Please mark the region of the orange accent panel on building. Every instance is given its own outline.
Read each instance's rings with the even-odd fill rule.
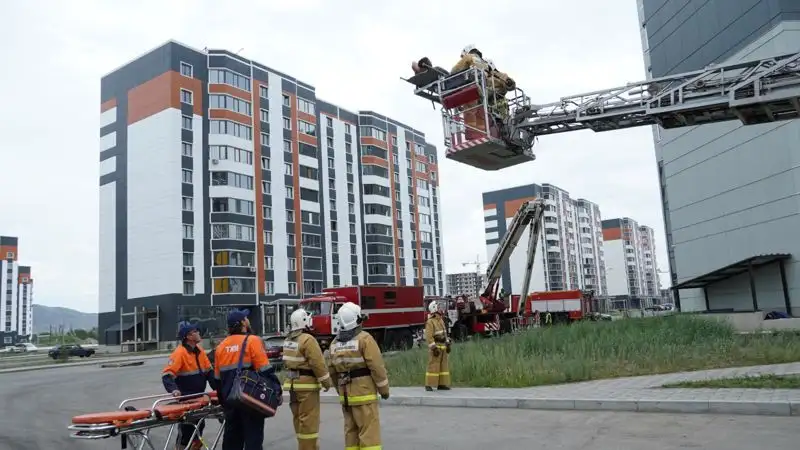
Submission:
[[[373,145],[388,151],[388,146],[387,142],[385,142],[373,137],[361,137],[360,140],[362,145]]]
[[[13,257],[12,259],[17,262],[19,257],[18,252],[18,247],[14,246],[4,245],[5,246],[0,246],[0,259],[5,260],[7,260],[7,257],[6,257],[8,253],[13,253]]]
[[[496,209],[497,207],[497,205],[493,203],[489,204],[485,204],[483,205],[483,209],[486,210]]]
[[[604,228],[602,231],[604,241],[609,241],[618,240],[622,238],[622,229],[618,227],[616,228]]]
[[[298,119],[312,124],[316,124],[316,116],[300,111],[298,111],[297,114],[298,115]]]
[[[395,279],[395,285],[401,285],[400,276],[400,269],[398,249],[400,249],[399,238],[399,231],[397,225],[398,215],[397,208],[396,195],[395,193],[397,189],[392,170],[389,171],[390,191],[390,196],[392,207],[392,229],[395,249],[394,253]],[[388,160],[388,164],[384,167],[388,168],[392,166],[393,162],[393,152],[388,150],[387,154]],[[365,164],[365,159],[370,158],[374,159],[378,161],[383,161],[382,159],[371,155],[362,156],[362,164]],[[379,141],[373,138],[362,138],[362,144],[365,139]],[[388,134],[389,141],[391,141],[392,134]],[[410,258],[412,255],[405,255],[406,258]],[[369,272],[367,266],[367,275]],[[406,238],[410,239],[410,236]]]
[[[208,114],[210,119],[225,119],[235,121],[249,127],[253,121],[252,118],[244,114],[225,109],[210,109]],[[259,133],[254,132],[254,143],[257,144],[261,141],[258,139]],[[256,120],[255,123],[258,123],[260,129],[260,121]]]
[[[185,89],[193,92],[193,114],[203,116],[202,93],[202,84],[200,80],[186,77],[175,71],[168,71],[128,91],[128,126],[169,108],[181,109],[180,89]]]
[[[117,106],[117,102],[116,98],[111,98],[113,99],[110,99],[105,102],[101,103],[101,113],[111,109]]]
[[[527,197],[518,199],[510,200],[504,202],[504,218],[508,219],[514,216],[522,204],[527,201],[531,201],[536,200],[536,197]]]
[[[294,195],[293,202],[295,213],[295,252],[297,273],[296,280],[298,292],[304,294],[303,275],[303,265],[301,240],[302,236],[302,219],[300,198],[299,173],[299,142],[301,142],[300,136],[305,134],[298,133],[297,125],[298,121],[297,98],[294,93],[284,92],[284,94],[290,96],[292,131],[292,161],[294,177],[293,178],[293,185]],[[317,146],[315,140],[313,145]]]
[[[379,166],[388,169],[389,167],[389,162],[385,159],[376,156],[370,155],[366,155],[361,157],[362,164],[370,164]]]
[[[251,93],[233,86],[226,84],[208,84],[208,90],[209,94],[226,94],[247,101],[251,103]],[[259,98],[258,90],[255,86],[257,80],[253,80],[253,92],[255,93],[252,98]],[[257,111],[257,109],[254,105],[253,111]],[[259,84],[267,85],[259,82]]]
[[[316,137],[303,133],[297,132],[296,127],[293,129],[293,133],[296,137],[296,141],[306,144],[312,145],[316,147],[318,142]],[[296,123],[294,119],[292,120]],[[293,115],[295,114],[293,111]]]
[[[266,256],[273,256],[266,254],[266,246],[264,240],[263,194],[261,187],[262,181],[261,158],[260,131],[261,133],[260,120],[253,120],[254,152],[253,164],[254,170],[255,208],[255,226],[256,234],[255,239],[256,251],[256,255],[262,254],[264,256],[256,258],[257,276],[257,284],[256,288],[258,293],[265,294],[265,285],[266,277],[264,264]],[[253,106],[253,111],[257,111],[260,106],[260,98],[257,94],[252,96]],[[253,80],[253,92],[257,93],[261,84],[258,80]]]

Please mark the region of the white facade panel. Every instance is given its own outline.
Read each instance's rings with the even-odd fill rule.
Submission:
[[[230,186],[209,186],[209,196],[213,198],[219,197],[226,198],[224,197],[245,200],[253,202],[255,201],[255,189],[258,189],[260,195],[261,190],[261,186],[254,186],[253,190]],[[276,187],[273,183],[271,187],[274,196]],[[273,204],[273,218],[275,214],[275,207]],[[284,190],[284,197],[285,195],[285,188]]]
[[[444,247],[442,239],[443,233],[442,231],[444,227],[443,222],[443,218],[441,212],[441,191],[440,187],[436,187],[432,192],[437,204],[439,212],[435,218],[438,223],[434,232],[434,252],[438,247],[439,251],[436,255],[436,262],[437,266],[435,268],[437,280],[437,289],[439,280],[441,280],[442,287],[441,292],[437,293],[444,296],[447,291],[447,278],[444,272],[445,262]],[[439,271],[438,264],[442,265],[442,270]],[[439,239],[436,238],[436,234],[437,230],[439,234]]]
[[[375,175],[363,175],[362,182],[364,185],[371,184],[388,187],[391,187],[390,179]]]
[[[254,177],[254,166],[228,159],[224,159],[222,160],[212,160],[209,165],[209,170],[215,172],[231,172]],[[193,158],[202,161],[202,158],[200,153]],[[200,124],[195,126],[202,126],[202,122],[200,120]],[[195,132],[195,137],[199,134],[196,130]],[[197,147],[201,148],[195,143],[196,148]],[[259,163],[258,161],[260,171],[260,160]]]
[[[254,136],[254,141],[252,141],[231,135],[227,134],[209,134],[209,145],[223,145],[235,147],[247,150],[252,152],[254,148],[254,143],[256,139],[261,139],[257,136]],[[272,114],[270,119],[272,123]],[[280,116],[278,122],[280,125]],[[245,125],[253,125],[251,123]],[[194,136],[198,136],[196,132]]]
[[[100,113],[100,118],[99,129],[104,127],[112,124],[116,122],[117,118],[117,108],[116,106]]]
[[[498,216],[497,215],[497,209],[495,208],[492,208],[488,209],[484,209],[483,213],[485,218]]]
[[[286,194],[286,187],[284,183],[282,173],[276,170],[271,172],[272,178],[271,188],[272,196],[273,246],[274,255],[265,255],[273,257],[274,265],[274,286],[275,294],[284,295],[288,294],[288,274],[286,262],[288,258],[287,241],[288,237],[285,232],[286,214],[285,200]],[[282,114],[278,113],[282,110],[282,77],[270,72],[268,82],[269,88],[269,109],[272,113],[269,117],[270,129],[276,131],[270,134],[270,157],[273,167],[282,167],[279,163],[284,160],[283,152]],[[300,220],[299,210],[295,214],[295,220]]]
[[[301,209],[302,211],[306,211],[318,213],[320,212],[320,203],[315,202],[301,199],[300,202]]]
[[[396,181],[396,190],[399,194],[399,198],[397,202],[402,213],[401,217],[402,221],[402,229],[398,230],[403,240],[404,268],[406,285],[415,285],[417,281],[414,277],[414,267],[413,250],[415,247],[412,242],[412,228],[413,224],[412,219],[413,210],[410,205],[410,200],[408,192],[407,170],[409,165],[407,159],[410,155],[406,147],[406,142],[405,131],[400,129],[397,136],[398,156],[398,162],[400,176],[398,181]],[[391,171],[389,176],[393,176]]]
[[[168,109],[128,126],[127,189],[128,297],[135,298],[182,292],[182,239],[181,182],[182,178],[181,159],[181,112],[176,109]]]
[[[498,223],[497,220],[486,220],[485,223],[485,229],[491,229],[496,228],[498,227]]]
[[[370,223],[375,224],[380,224],[388,226],[392,226],[393,220],[391,216],[387,216],[375,214],[365,214],[364,217],[365,223],[370,224]]]
[[[319,169],[319,163],[317,159],[306,155],[300,154],[299,157],[299,164],[305,166],[310,167],[315,169]],[[326,132],[325,127],[320,127],[319,129],[321,133],[321,137],[320,142],[325,142],[325,134]],[[328,159],[323,159],[324,162]]]
[[[320,176],[322,181],[323,191],[321,195],[323,205],[324,217],[325,222],[322,227],[324,236],[324,253],[329,256],[325,259],[326,269],[326,286],[334,286],[333,260],[332,256],[334,252],[333,248],[331,228],[327,223],[331,220],[329,185],[329,172],[326,168],[320,171]],[[341,253],[339,257],[340,262],[339,266],[340,284],[342,285],[350,283],[342,283],[345,266],[348,266],[346,269],[349,273],[349,264],[341,264],[342,258]],[[320,145],[319,152],[322,161],[327,161],[329,151],[326,145]],[[319,142],[327,142],[327,127],[319,127],[320,137]],[[300,155],[300,162],[303,163],[303,158],[310,160],[317,161],[304,155]],[[311,166],[311,161],[306,161],[305,165]],[[337,120],[333,118],[335,128],[337,124]],[[336,253],[339,253],[338,242],[337,244]],[[321,114],[323,122],[326,116]]]
[[[348,212],[349,208],[348,201],[348,192],[345,129],[343,121],[334,120],[334,134],[333,138],[334,144],[333,153],[328,152],[326,157],[334,159],[334,167],[336,194],[336,228],[338,236],[337,247],[340,262],[339,266],[340,284],[347,285],[352,284],[352,278],[353,274],[351,266],[351,244],[355,243],[357,250],[356,254],[361,255],[362,244],[360,240],[356,242],[350,242]],[[357,179],[357,170],[353,170],[354,181],[352,191],[355,198],[354,210],[358,220],[359,214],[361,191]],[[351,147],[354,161],[358,159],[357,144],[357,135],[353,135]],[[361,282],[362,262],[359,255],[357,267],[357,274]],[[360,227],[357,222],[356,231],[360,233]],[[327,227],[332,226],[328,223]]]
[[[486,240],[490,240],[499,239],[499,235],[497,231],[494,231],[490,232],[486,232],[485,235]],[[489,257],[491,258],[492,256],[490,253]]]
[[[116,168],[116,163],[117,157],[113,156],[100,162],[100,175],[101,177],[115,172]]]
[[[607,289],[608,295],[629,295],[629,290],[627,272],[627,266],[625,254],[624,242],[621,238],[616,240],[605,241],[603,246],[605,254]]]
[[[116,227],[116,181],[100,186],[99,213],[99,270],[98,303],[98,313],[116,312],[116,264],[117,260],[116,247],[117,232]]]
[[[194,285],[193,289],[195,294],[205,294],[205,285],[207,260],[206,262],[205,244],[209,238],[204,234],[205,226],[194,225],[194,251],[193,255],[194,269]],[[208,213],[204,208],[203,194],[204,190],[203,181],[203,163],[202,152],[199,152],[193,156],[193,191],[194,195],[193,200],[193,214],[194,224],[205,224],[209,219]],[[194,146],[199,149],[203,148],[204,141],[203,124],[203,117],[195,114],[193,117],[194,142]]]
[[[299,185],[301,188],[310,189],[315,191],[319,191],[320,188],[318,180],[315,180],[303,177],[299,177]]]
[[[116,146],[116,132],[112,132],[105,135],[101,136],[100,141],[100,152],[102,152],[112,148]]]
[[[387,197],[379,195],[364,195],[363,200],[365,204],[377,204],[392,207],[392,201],[391,197]]]

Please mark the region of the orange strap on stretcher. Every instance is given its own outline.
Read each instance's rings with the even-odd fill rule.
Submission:
[[[203,408],[211,404],[218,404],[219,400],[216,392],[209,392],[200,397],[179,403],[161,405],[152,410],[147,409],[130,411],[112,411],[79,415],[72,418],[72,424],[79,425],[92,425],[111,424],[118,427],[129,425],[135,421],[147,419],[154,415],[161,420],[178,420],[189,412]]]

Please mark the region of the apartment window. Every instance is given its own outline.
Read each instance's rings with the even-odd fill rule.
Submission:
[[[327,127],[333,127],[333,121],[331,117],[326,117],[326,121]]]
[[[291,295],[297,295],[297,283],[295,282],[289,282],[288,285],[288,294]]]
[[[268,88],[269,87],[261,85],[263,86],[259,86],[259,94],[261,98],[268,98]]]
[[[328,168],[330,169],[334,169],[335,167],[335,162],[334,158],[330,157],[328,159]]]
[[[262,193],[265,194],[271,194],[271,183],[268,181],[262,181]]]
[[[188,169],[182,169],[182,179],[183,183],[186,183],[191,184],[193,181],[192,171]]]
[[[260,144],[263,146],[269,146],[269,135],[265,133],[260,133]]]
[[[183,156],[192,157],[193,155],[193,143],[183,142],[182,145],[182,154]]]
[[[287,186],[286,187],[286,198],[289,199],[293,199],[294,197],[294,192],[293,187]]]
[[[347,186],[348,194],[352,194],[354,193],[354,189],[353,188],[354,184],[349,182],[348,181]]]
[[[184,281],[183,284],[183,295],[194,295],[194,282],[192,281]]]
[[[289,95],[285,94],[283,94],[282,97],[282,102],[283,106],[289,107],[291,106],[290,102],[290,98]]]
[[[266,123],[270,122],[269,121],[269,113],[268,111],[264,109],[260,109],[260,121]]]
[[[315,113],[315,104],[304,99],[298,97],[297,102],[298,100],[298,109],[303,112],[310,115],[314,115]]]
[[[183,266],[188,267],[194,266],[193,257],[193,253],[188,252],[184,252],[186,253],[183,253]]]
[[[353,172],[353,167],[352,163],[347,163],[346,166],[346,170],[347,174],[352,174]]]
[[[285,175],[289,175],[289,176],[293,175],[293,167],[291,163],[285,163],[284,165],[285,171]]]
[[[297,269],[297,262],[296,258],[288,258],[288,270],[291,271],[296,271]]]
[[[193,198],[191,197],[184,197],[186,196],[182,197],[182,209],[185,211],[193,211]]]
[[[348,213],[351,214],[355,214],[354,207],[354,203],[348,203]]]
[[[225,145],[213,145],[209,146],[210,159],[223,160],[231,160],[240,163],[251,165],[253,164],[253,154],[251,151],[236,147]]]
[[[270,168],[270,158],[266,157],[261,157],[261,166],[263,170],[269,170]]]
[[[181,61],[180,66],[180,71],[181,75],[191,78],[193,77],[193,66],[187,63]]]
[[[330,205],[330,209],[331,211],[335,211],[336,209],[336,203],[334,199],[330,199],[329,201]]]
[[[294,210],[288,209],[286,211],[287,222],[291,223],[295,223],[295,214]]]
[[[284,140],[283,143],[283,148],[284,152],[291,153],[292,151],[291,145],[291,141],[287,140]]]
[[[180,100],[181,102],[186,104],[191,105],[193,104],[193,92],[185,89],[180,89]]]
[[[349,123],[345,123],[345,133],[347,134],[351,134],[351,125]]]
[[[252,105],[250,102],[225,94],[209,94],[209,107],[216,109],[224,109],[248,116],[248,117],[252,116]]]
[[[266,220],[268,220],[272,218],[272,211],[270,206],[263,206],[262,208],[263,218]]]
[[[425,164],[419,161],[417,161],[416,164],[416,171],[419,172],[425,173],[427,168]]]
[[[290,246],[295,246],[297,245],[296,240],[296,235],[293,233],[287,233],[287,245]]]
[[[282,118],[283,128],[286,130],[291,130],[291,121],[289,118],[285,117]]]
[[[270,281],[266,281],[268,282],[265,282],[265,293],[269,295],[275,294],[274,293],[274,282]]]
[[[265,259],[265,269],[274,269],[273,262],[273,257],[271,256],[266,256]]]
[[[345,143],[345,149],[347,154],[351,154],[352,152],[352,147],[351,143]]]
[[[391,144],[394,146],[398,145],[397,144],[397,137],[394,135],[392,135],[391,138]]]
[[[234,121],[226,120],[210,120],[209,131],[210,134],[224,134],[233,136],[250,141],[253,139],[252,129],[251,127]]]
[[[272,231],[264,231],[264,238],[265,244],[272,244]]]
[[[327,142],[327,146],[330,150],[331,149],[334,147],[334,141],[332,137],[327,137],[326,142]]]
[[[186,239],[192,239],[194,238],[193,231],[193,225],[187,224],[183,224],[183,238]]]
[[[298,120],[298,128],[300,133],[306,134],[312,136],[316,136],[316,126],[313,124],[300,120]]]
[[[251,79],[242,75],[233,72],[226,69],[209,69],[209,83],[216,84],[227,84],[243,90],[249,92],[251,91]]]
[[[182,128],[188,130],[192,130],[192,118],[188,116],[182,116]]]

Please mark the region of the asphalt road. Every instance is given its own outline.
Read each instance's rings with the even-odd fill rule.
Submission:
[[[499,409],[416,408],[395,406],[381,408],[385,449],[456,449],[463,450],[495,448],[623,450],[648,448],[654,450],[701,448],[705,450],[749,450],[756,448],[796,450],[800,435],[795,417],[646,414],[642,413],[534,411]],[[66,428],[72,416],[83,413],[115,409],[123,398],[161,393],[159,375],[164,359],[147,360],[144,366],[103,370],[95,366],[74,367],[5,374],[0,375],[0,403],[4,414],[0,415],[0,450],[36,450],[48,448],[95,449],[119,448],[118,440],[84,441],[70,439]],[[268,421],[264,449],[296,449],[289,410],[284,406],[277,417]],[[322,405],[321,449],[343,448],[341,412],[336,405]],[[209,424],[206,435],[212,435],[219,426],[216,422]],[[159,433],[157,443],[163,444],[164,433]]]

